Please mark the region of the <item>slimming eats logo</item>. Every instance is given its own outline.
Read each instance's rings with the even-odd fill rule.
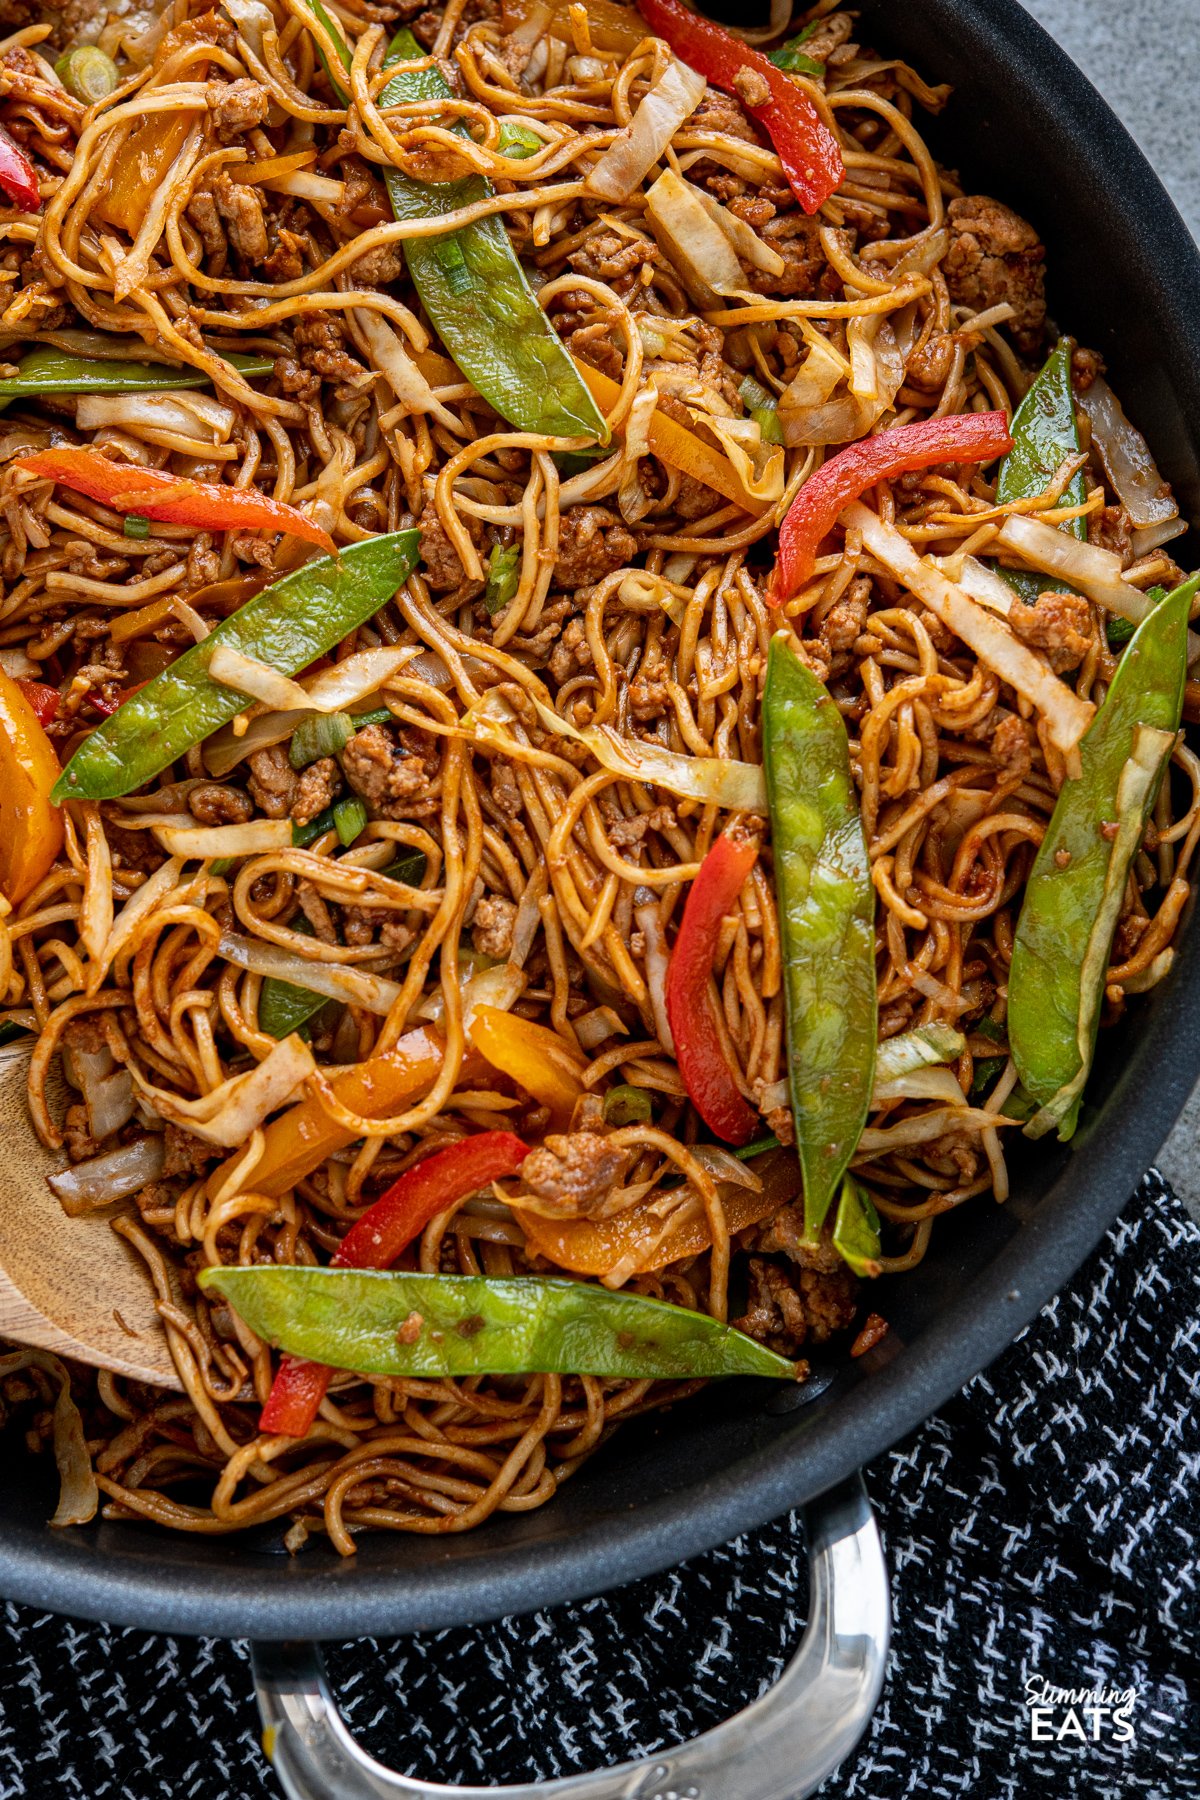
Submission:
[[[1052,1684],[1039,1675],[1030,1675],[1025,1681],[1025,1703],[1029,1712],[1031,1741],[1066,1743],[1108,1742],[1114,1744],[1130,1743],[1136,1737],[1131,1717],[1138,1698],[1138,1688],[1064,1688]]]

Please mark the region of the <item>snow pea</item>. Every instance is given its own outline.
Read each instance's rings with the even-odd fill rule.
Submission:
[[[869,1194],[848,1174],[844,1177],[832,1238],[833,1246],[856,1274],[863,1277],[873,1277],[881,1273],[878,1259],[881,1253],[879,1216]]]
[[[299,568],[258,593],[128,699],[82,743],[59,778],[51,797],[59,803],[68,798],[106,799],[121,796],[140,787],[246,707],[246,697],[210,677],[207,666],[214,646],[224,644],[287,675],[294,675],[329,650],[393,596],[415,566],[420,533],[413,528],[348,545],[337,557],[322,557]]]
[[[1081,775],[1064,783],[1030,874],[1017,927],[1008,987],[1009,1043],[1023,1087],[1038,1108],[1025,1133],[1038,1138],[1057,1126],[1060,1140],[1071,1138],[1093,1056],[1111,946],[1125,893],[1129,869],[1142,837],[1180,722],[1186,677],[1188,613],[1200,579],[1194,575],[1159,603],[1138,628],[1123,655],[1102,706],[1080,744]]]
[[[764,754],[786,987],[790,1085],[798,1151],[804,1178],[806,1235],[817,1238],[865,1123],[873,1085],[877,1031],[873,888],[861,817],[852,780],[846,729],[833,698],[791,649],[786,632],[771,640],[762,710]]]
[[[403,243],[409,271],[429,318],[457,365],[495,410],[518,429],[560,436],[582,436],[607,442],[608,432],[594,400],[533,292],[501,218],[492,215],[438,238],[412,238]],[[397,220],[426,220],[491,195],[491,185],[479,175],[440,185],[417,181],[395,169],[383,173]],[[380,108],[404,102],[441,99],[452,92],[438,68],[433,67],[398,73],[378,97]],[[407,28],[400,29],[391,41],[384,65],[418,59],[426,54]]]
[[[21,359],[15,375],[0,379],[0,399],[8,399],[51,393],[83,394],[181,390],[212,386],[209,376],[198,370],[140,361],[78,355],[49,345],[36,347]],[[222,358],[243,376],[269,375],[274,366],[270,358],[230,354]]]
[[[995,499],[1004,504],[1042,494],[1066,459],[1079,453],[1080,447],[1071,369],[1074,344],[1065,337],[1059,341],[1016,412],[1011,425],[1013,448],[1000,464]],[[1042,591],[1069,592],[1065,583],[1035,573],[1001,568],[998,573],[1028,603],[1034,603]],[[1062,495],[1063,505],[1083,505],[1088,494],[1082,470],[1076,472]],[[1086,539],[1086,520],[1081,517],[1063,523],[1059,528],[1081,540]]]
[[[728,1325],[685,1308],[568,1279],[437,1275],[338,1268],[263,1266],[207,1268],[198,1278],[204,1291],[223,1295],[252,1330],[273,1346],[311,1360],[367,1375],[421,1377],[544,1372],[638,1379],[756,1375],[795,1380],[796,1366]]]

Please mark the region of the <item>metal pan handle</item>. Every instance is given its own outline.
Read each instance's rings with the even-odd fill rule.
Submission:
[[[393,1773],[357,1746],[337,1713],[318,1648],[312,1644],[255,1644],[253,1658],[265,1748],[288,1800],[805,1800],[850,1752],[866,1727],[882,1687],[890,1628],[889,1585],[880,1536],[861,1477],[856,1475],[806,1509],[811,1573],[810,1619],[798,1651],[775,1687],[737,1715],[679,1748],[655,1756],[546,1783],[496,1787],[445,1786]]]

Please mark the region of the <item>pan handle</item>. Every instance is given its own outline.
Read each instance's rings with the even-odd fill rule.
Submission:
[[[881,1692],[890,1630],[889,1586],[881,1540],[861,1476],[856,1475],[811,1505],[806,1514],[811,1570],[810,1618],[801,1645],[776,1685],[741,1713],[678,1748],[644,1759],[539,1784],[493,1787],[446,1786],[395,1774],[357,1746],[337,1713],[318,1648],[312,1643],[254,1644],[253,1659],[265,1748],[288,1800],[805,1800],[849,1753],[865,1728]]]

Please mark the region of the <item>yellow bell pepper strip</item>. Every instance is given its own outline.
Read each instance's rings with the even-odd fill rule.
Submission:
[[[568,1046],[555,1030],[497,1008],[481,1006],[476,1008],[467,1033],[474,1047],[494,1069],[514,1080],[550,1112],[555,1130],[567,1130],[576,1103],[584,1091],[583,1076],[586,1065],[584,1058]]]
[[[350,1228],[331,1260],[334,1267],[381,1270],[389,1268],[440,1212],[519,1169],[530,1147],[509,1131],[485,1131],[462,1139],[404,1171]],[[284,1355],[259,1422],[262,1432],[303,1438],[311,1428],[333,1372],[329,1364],[291,1355]]]
[[[225,645],[288,676],[299,673],[372,615],[397,592],[416,562],[418,533],[412,529],[351,544],[339,556],[307,563],[261,591],[127,699],[74,753],[56,788],[54,798],[115,798],[137,789],[237,715],[246,705],[245,695],[211,677],[207,669],[214,647]]]
[[[518,1216],[529,1248],[554,1264],[578,1274],[603,1278],[619,1267],[625,1277],[653,1272],[674,1263],[701,1254],[711,1246],[711,1232],[706,1211],[699,1200],[665,1226],[652,1196],[607,1219],[553,1219],[522,1207]],[[720,1190],[726,1224],[731,1237],[771,1217],[796,1196],[801,1182],[796,1156],[782,1149],[765,1154],[755,1169],[764,1182],[760,1192],[723,1185]]]
[[[586,9],[588,33],[592,46],[600,51],[617,52],[626,58],[647,36],[646,26],[637,13],[613,0],[587,0]],[[502,8],[502,30],[509,35],[537,10],[541,11],[543,0],[504,0]],[[574,46],[574,36],[568,9],[572,0],[561,0],[553,8],[544,29],[547,36]]]
[[[251,489],[200,482],[136,465],[114,463],[94,448],[65,446],[41,451],[16,459],[16,466],[26,473],[49,480],[116,509],[158,521],[214,531],[262,529],[287,534],[335,554],[337,549],[329,533],[298,509]]]
[[[1130,866],[1140,844],[1179,727],[1187,673],[1187,624],[1191,603],[1200,587],[1200,574],[1181,584],[1146,616],[1123,654],[1107,695],[1080,744],[1081,775],[1064,782],[1028,881],[1016,930],[1008,986],[1008,1040],[1023,1088],[1040,1109],[1026,1127],[1026,1136],[1039,1137],[1055,1127],[1062,1142],[1073,1135],[1094,1052],[1113,938],[1124,901]]]
[[[366,1118],[385,1118],[433,1083],[442,1065],[445,1045],[439,1036],[424,1026],[403,1035],[391,1050],[339,1071],[329,1079],[333,1094],[342,1105]],[[245,1184],[256,1192],[278,1197],[315,1170],[330,1155],[354,1141],[354,1134],[332,1119],[316,1098],[308,1097],[281,1113],[266,1126],[263,1154]],[[240,1150],[210,1176],[209,1192],[215,1194],[236,1163]]]
[[[266,1265],[209,1268],[199,1277],[203,1290],[222,1294],[257,1335],[297,1356],[327,1361],[365,1375],[430,1378],[543,1372],[629,1379],[687,1379],[750,1375],[796,1380],[797,1366],[736,1329],[708,1315],[638,1294],[619,1294],[572,1280],[524,1276],[506,1278]]]
[[[62,816],[51,800],[51,792],[60,774],[58,759],[29,701],[16,682],[0,669],[0,891],[11,906],[19,904],[51,868],[62,846],[64,834]]]
[[[660,411],[652,413],[648,429],[649,449],[665,464],[691,476],[747,512],[763,513],[766,503],[748,495],[732,464],[721,452]],[[418,352],[413,359],[422,375],[434,388],[462,385],[462,374],[453,362],[433,351]],[[581,376],[599,407],[608,414],[615,405],[620,393],[620,384],[582,360],[577,366]]]
[[[107,189],[99,196],[95,209],[97,217],[135,238],[149,205],[184,143],[195,115],[163,112],[151,115],[135,128],[123,146]],[[203,62],[189,72],[189,79],[203,80],[209,66]]]

